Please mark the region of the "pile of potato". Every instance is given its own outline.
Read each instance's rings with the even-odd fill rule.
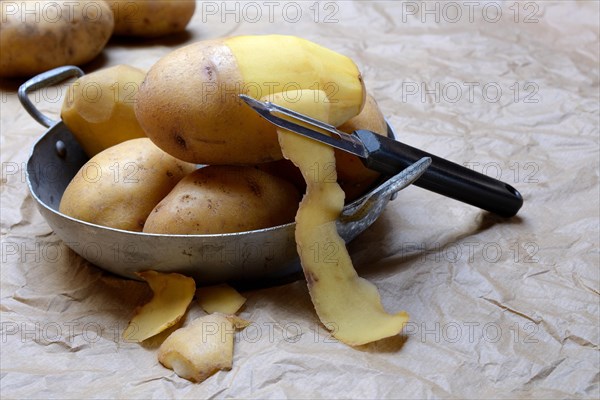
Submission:
[[[157,37],[173,34],[184,30],[194,14],[196,1],[192,0],[165,1],[159,0],[89,0],[67,1],[44,0],[40,1],[0,1],[0,47],[2,51],[0,62],[0,77],[24,77],[31,76],[62,65],[81,65],[90,61],[100,54],[112,35],[147,37]]]
[[[258,79],[242,77],[265,67],[253,60],[251,55],[232,55],[234,46],[262,48],[251,53],[258,55],[268,52],[267,47],[281,49],[280,41],[286,41],[303,68],[324,71],[323,66],[306,65],[314,52],[333,52],[297,38],[281,36],[249,36],[244,37],[198,42],[173,51],[158,62],[147,73],[131,66],[120,65],[100,70],[82,77],[72,84],[64,101],[61,116],[90,158],[64,192],[60,207],[62,213],[81,220],[108,227],[150,233],[173,234],[215,234],[248,231],[281,225],[294,221],[299,201],[306,188],[305,178],[290,161],[283,159],[275,128],[257,115],[231,91],[220,93],[215,88],[229,86],[243,91],[244,87],[253,88]],[[364,100],[363,85],[357,69],[333,59],[327,67],[328,73],[317,72],[298,85],[311,86],[310,79],[322,79],[324,83],[339,82],[340,104],[347,103],[337,117],[342,130],[369,129],[385,135],[387,125],[373,98],[369,96]],[[380,175],[363,167],[358,157],[336,151],[337,162],[326,166],[320,174],[340,182],[349,202],[364,193]],[[271,57],[273,69],[286,70],[278,65],[293,54],[281,54],[278,61]],[[285,75],[278,78],[282,85],[297,81]],[[94,97],[90,98],[88,88],[94,85]]]

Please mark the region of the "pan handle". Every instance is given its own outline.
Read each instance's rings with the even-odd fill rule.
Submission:
[[[84,75],[84,72],[79,68],[75,66],[62,66],[42,73],[28,80],[19,87],[18,93],[18,97],[22,105],[25,109],[37,122],[46,127],[54,126],[58,122],[48,117],[36,108],[28,96],[29,93],[38,89],[53,85],[72,77],[80,77]]]
[[[419,160],[396,175],[390,178],[372,191],[362,200],[345,207],[340,217],[340,222],[343,223],[362,219],[365,215],[369,213],[375,203],[376,203],[382,198],[389,197],[396,194],[401,190],[405,188],[418,179],[428,168],[432,161],[430,157],[424,157]]]

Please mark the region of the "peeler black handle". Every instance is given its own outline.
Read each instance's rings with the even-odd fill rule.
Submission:
[[[369,168],[388,175],[394,175],[424,157],[429,157],[433,160],[429,167],[419,179],[414,182],[415,185],[434,192],[483,209],[504,217],[510,217],[516,215],[523,203],[523,199],[520,193],[510,185],[460,165],[391,139],[366,130],[358,130],[353,133],[358,136],[365,146],[369,153],[368,158],[362,159],[364,164]]]

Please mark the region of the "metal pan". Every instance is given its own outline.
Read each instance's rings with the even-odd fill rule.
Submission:
[[[88,159],[79,144],[62,121],[54,121],[40,112],[29,99],[28,94],[35,90],[61,82],[68,78],[82,76],[83,72],[78,67],[66,66],[43,73],[24,83],[19,90],[19,98],[23,106],[37,121],[48,129],[34,145],[27,163],[27,184],[40,212],[54,231],[71,249],[96,266],[123,277],[138,279],[134,272],[150,269],[166,272],[178,272],[194,278],[200,284],[227,282],[257,283],[285,278],[301,270],[294,237],[295,223],[257,230],[237,233],[202,235],[176,235],[139,233],[110,228],[74,219],[58,211],[63,192],[71,180]],[[427,166],[425,161],[396,176],[382,181],[377,187],[361,198],[346,206],[337,224],[340,235],[348,242],[355,238],[376,220],[397,191],[411,183]],[[394,137],[393,130],[389,127],[388,135]]]

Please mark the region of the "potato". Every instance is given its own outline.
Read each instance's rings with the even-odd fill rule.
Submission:
[[[135,310],[135,314],[124,331],[123,338],[128,341],[135,342],[141,342],[175,325],[185,314],[195,294],[196,286],[194,279],[175,273],[162,273],[150,270],[137,273],[138,276],[145,280],[153,292],[153,297],[149,302]]]
[[[368,343],[399,334],[403,327],[408,321],[408,315],[404,312],[389,315],[382,305],[380,296],[375,285],[357,275],[343,240],[337,232],[336,221],[344,207],[344,193],[334,178],[328,181],[327,166],[336,161],[333,148],[279,128],[278,134],[284,156],[294,162],[302,172],[307,184],[307,191],[297,212],[295,237],[302,266],[313,305],[322,323],[331,330],[334,337],[347,344],[354,346]],[[310,102],[289,103],[281,96],[276,96],[273,100],[277,103],[290,108],[296,111],[327,122],[328,118],[327,110]]]
[[[306,189],[306,184],[299,169],[290,161],[286,159],[279,160],[255,165],[256,168],[283,179],[291,183],[302,193],[304,193]]]
[[[196,3],[194,0],[174,0],[170,1],[150,0],[108,0],[115,17],[115,24],[114,33],[117,35],[151,37],[158,37],[184,31],[195,11]]]
[[[364,194],[377,180],[381,176],[378,172],[368,169],[357,156],[351,154],[335,148],[336,168],[338,176],[338,182],[346,194],[346,202],[352,201]],[[360,114],[354,117],[339,127],[337,128],[344,132],[351,133],[356,130],[363,129],[369,130],[387,137],[387,123],[375,100],[371,95],[367,95],[366,101],[363,109]]]
[[[292,222],[299,202],[300,196],[296,188],[288,182],[252,167],[232,166],[209,166],[199,169],[182,179],[175,187],[152,211],[146,221],[143,231],[147,233],[192,234],[214,234],[246,231],[270,227]]]
[[[102,69],[81,77],[71,84],[64,100],[61,112],[61,118],[81,145],[88,157],[92,157],[104,149],[130,139],[145,137],[144,132],[137,121],[133,108],[139,87],[145,76],[145,72],[137,68],[125,65],[118,65],[113,67]]]
[[[90,1],[86,0],[70,1],[4,1],[0,2],[0,46],[2,53],[0,60],[0,77],[12,77],[31,76],[56,67],[68,64],[81,65],[94,59],[103,49],[113,33],[114,23],[113,13],[105,1]]]
[[[139,138],[126,141],[104,150],[88,161],[80,170],[67,187],[62,197],[59,208],[60,212],[74,218],[103,226],[132,231],[141,231],[148,215],[163,197],[167,195],[180,179],[195,169],[195,165],[178,160],[159,149],[147,138]]]
[[[258,99],[272,93],[284,92],[292,98],[300,93],[299,89],[319,87],[332,95],[332,122],[341,124],[359,113],[362,109],[365,95],[363,82],[359,70],[351,59],[306,40],[290,36],[267,35],[263,36],[238,36],[224,39],[198,42],[173,51],[158,61],[149,71],[141,87],[135,109],[139,122],[148,136],[161,148],[179,159],[200,164],[255,164],[282,159],[274,126],[262,119],[237,96],[242,92]],[[325,98],[313,98],[313,102],[323,104]]]

